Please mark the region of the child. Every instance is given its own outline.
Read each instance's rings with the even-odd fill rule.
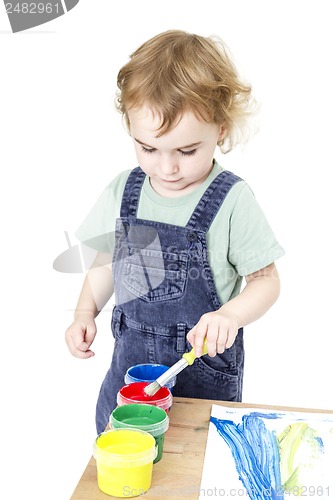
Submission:
[[[284,253],[247,184],[234,174],[223,169],[213,157],[217,146],[225,153],[240,142],[239,131],[245,130],[246,120],[251,111],[251,88],[242,83],[221,42],[181,31],[171,30],[153,37],[136,50],[118,75],[118,108],[125,118],[136,151],[139,167],[119,174],[105,190],[77,233],[78,238],[99,251],[93,265],[86,276],[71,326],[66,330],[66,342],[71,353],[78,358],[88,358],[94,355],[91,346],[96,334],[95,318],[112,295],[114,283],[115,299],[111,326],[115,340],[112,362],[101,387],[97,404],[96,419],[97,431],[102,433],[116,404],[117,391],[124,385],[124,374],[130,366],[142,363],[159,363],[171,366],[193,345],[197,356],[201,356],[203,343],[207,338],[208,354],[196,360],[193,366],[179,374],[173,394],[177,396],[235,401],[241,401],[244,362],[243,327],[261,317],[279,296],[279,279],[274,261]],[[243,276],[247,284],[241,292]]]

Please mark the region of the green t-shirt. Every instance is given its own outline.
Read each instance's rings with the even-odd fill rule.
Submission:
[[[231,188],[213,221],[207,233],[208,258],[213,274],[218,295],[222,304],[240,293],[243,277],[257,271],[273,262],[284,254],[284,250],[277,241],[274,234],[246,181],[239,181]],[[102,252],[113,252],[113,239],[115,228],[115,221],[120,215],[120,207],[123,192],[130,170],[126,170],[118,175],[105,189],[77,231],[76,236],[82,242]],[[137,218],[185,226],[204,192],[215,177],[223,170],[215,161],[213,169],[205,181],[194,191],[184,196],[172,198],[162,196],[156,193],[151,186],[147,175],[144,181],[139,201]]]

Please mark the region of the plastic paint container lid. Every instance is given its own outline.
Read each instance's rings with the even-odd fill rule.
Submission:
[[[95,440],[93,448],[93,457],[99,462],[114,468],[131,468],[143,466],[151,462],[155,459],[157,451],[154,437],[150,434],[144,431],[137,429],[128,429],[123,428],[119,429],[114,429],[101,433]]]
[[[160,364],[139,364],[133,366],[128,369],[125,375],[124,380],[125,384],[136,382],[151,382],[155,381],[158,377],[170,368],[168,366]],[[165,385],[169,388],[175,387],[177,376],[175,376]]]
[[[117,403],[120,407],[125,404],[138,403],[151,404],[167,410],[172,406],[172,395],[170,391],[167,387],[163,387],[158,390],[155,395],[149,396],[145,394],[144,389],[150,382],[135,382],[130,384],[124,385],[119,391],[117,395]]]
[[[120,426],[128,428],[136,428],[148,432],[155,437],[159,436],[167,431],[169,427],[169,418],[165,410],[155,405],[132,403],[134,404],[127,404],[117,407],[111,414],[109,423],[115,428],[119,428]]]

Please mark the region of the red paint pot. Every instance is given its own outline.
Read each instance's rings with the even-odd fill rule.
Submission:
[[[126,404],[137,403],[151,404],[159,407],[167,411],[168,411],[172,404],[172,395],[170,391],[167,387],[163,387],[158,390],[155,395],[151,396],[146,395],[144,389],[150,382],[133,382],[122,387],[119,391],[117,395],[117,404],[121,406]]]

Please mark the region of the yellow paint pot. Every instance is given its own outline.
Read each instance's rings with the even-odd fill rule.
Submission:
[[[131,497],[141,495],[149,489],[151,485],[153,464],[157,452],[155,440],[153,436],[147,432],[136,429],[129,429],[121,428],[108,431],[101,434],[96,438],[93,448],[93,455],[96,460],[98,486],[100,490],[109,495],[119,497]]]

